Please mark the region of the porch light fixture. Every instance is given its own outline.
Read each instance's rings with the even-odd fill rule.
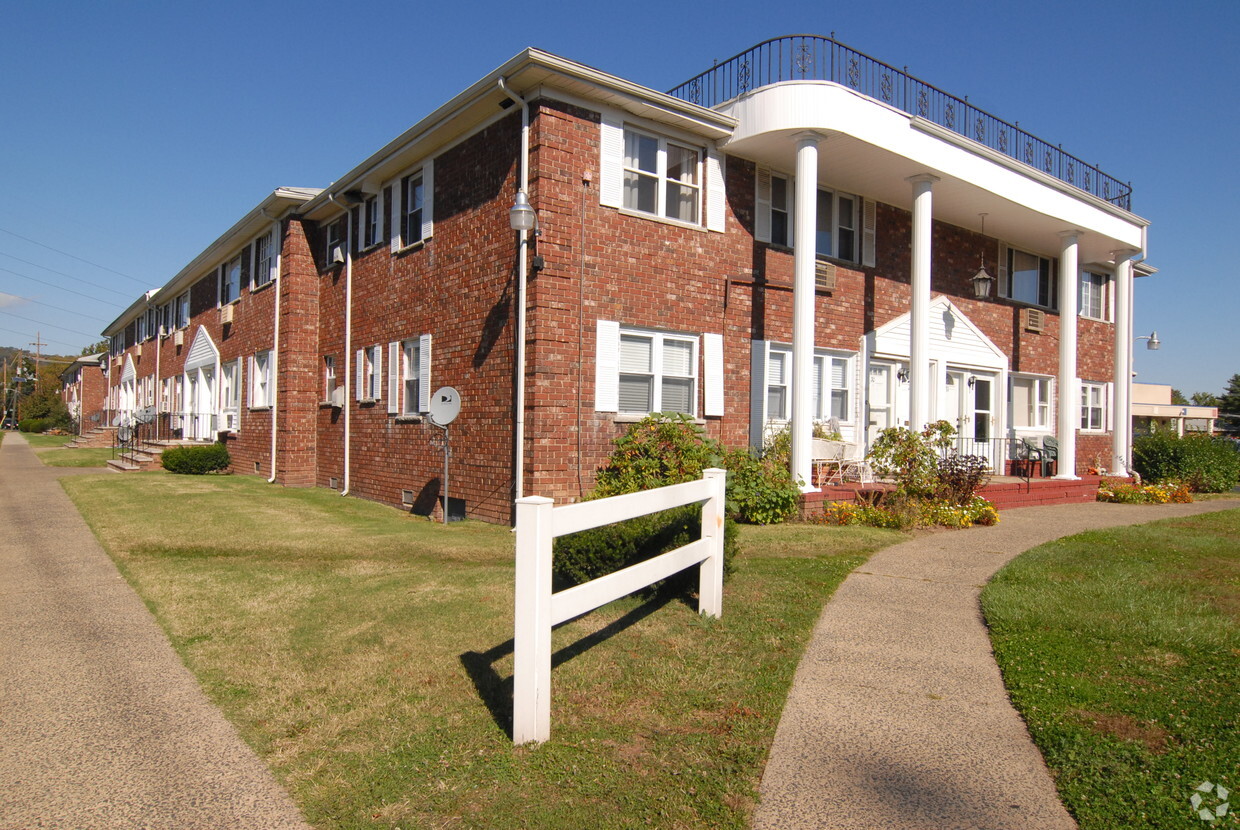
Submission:
[[[897,378],[899,382],[904,383],[909,382],[911,375],[909,368],[900,368],[897,372]]]
[[[509,212],[509,219],[510,227],[516,231],[529,231],[533,230],[537,233],[538,225],[536,212],[532,207],[524,191],[518,191],[515,201]]]
[[[1134,339],[1141,340],[1147,340],[1147,350],[1160,350],[1161,343],[1157,336],[1157,332],[1153,331],[1150,336],[1139,336]]]
[[[979,269],[973,277],[971,281],[973,286],[975,298],[983,301],[989,297],[994,280],[992,276],[987,272],[984,266],[984,247]],[[984,237],[984,228],[986,213],[980,214],[982,228],[981,232]]]

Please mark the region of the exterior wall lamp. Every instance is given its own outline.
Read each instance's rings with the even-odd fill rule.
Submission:
[[[1137,336],[1135,340],[1147,340],[1147,350],[1159,350],[1162,342],[1158,339],[1157,332],[1153,331],[1150,336]]]
[[[524,191],[520,190],[517,194],[513,205],[509,211],[509,224],[512,229],[523,233],[532,231],[536,239],[541,235],[536,212],[531,205]],[[536,273],[544,269],[545,261],[540,255],[536,255],[531,258],[530,267]]]
[[[987,272],[984,266],[984,253],[983,251],[979,269],[971,280],[973,286],[975,299],[984,300],[989,297],[994,280],[992,276]],[[981,217],[981,232],[984,238],[985,218],[987,214],[983,213],[978,215]]]
[[[909,368],[900,368],[897,372],[897,378],[900,383],[905,383],[909,382],[911,375]]]

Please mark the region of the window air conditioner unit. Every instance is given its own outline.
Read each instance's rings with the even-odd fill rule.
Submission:
[[[834,264],[825,262],[816,262],[815,279],[815,287],[816,291],[834,291],[836,284],[836,267]]]
[[[220,308],[220,320],[221,324],[231,324],[233,321],[233,307],[231,304],[225,305]]]
[[[1045,311],[1039,309],[1027,308],[1024,311],[1024,327],[1028,332],[1041,333],[1045,330]]]
[[[341,245],[333,245],[330,251],[329,258],[330,264],[335,265],[344,263],[345,259],[343,248]]]
[[[175,346],[180,347],[184,345],[184,330],[178,330],[174,332],[173,338]]]
[[[332,390],[330,402],[334,408],[342,408],[344,404],[344,388],[339,386]]]

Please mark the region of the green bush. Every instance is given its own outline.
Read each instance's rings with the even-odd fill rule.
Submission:
[[[939,451],[949,446],[955,430],[947,421],[939,420],[919,433],[904,427],[893,427],[882,430],[867,455],[876,474],[895,480],[899,494],[916,499],[932,498],[938,488]]]
[[[938,499],[958,505],[966,505],[971,503],[979,490],[990,481],[990,461],[983,456],[973,455],[959,455],[954,453],[939,459],[938,463],[936,495]]]
[[[18,424],[18,430],[24,433],[43,433],[55,426],[54,419],[48,418],[24,418]]]
[[[172,473],[194,475],[198,475],[227,470],[230,464],[230,457],[226,446],[221,443],[175,447],[164,451],[161,456],[161,463],[164,469]]]
[[[1191,434],[1181,438],[1169,430],[1158,430],[1151,434],[1135,438],[1133,449],[1133,468],[1142,478],[1157,483],[1172,480],[1183,480],[1195,492],[1226,492],[1235,487],[1240,478],[1240,455],[1233,448],[1228,440],[1201,434]]]
[[[721,447],[687,416],[679,413],[652,414],[634,424],[614,442],[616,447],[605,466],[598,470],[596,489],[589,498],[602,498],[700,479],[705,468],[722,466],[724,452]]]
[[[737,449],[728,452],[724,459],[724,465],[728,471],[727,486],[727,512],[738,521],[750,524],[767,524],[778,523],[795,515],[799,507],[800,491],[794,482],[787,464],[781,464],[767,456],[758,459],[749,449]]]

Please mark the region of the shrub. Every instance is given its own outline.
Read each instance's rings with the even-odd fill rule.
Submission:
[[[194,475],[198,475],[227,470],[230,464],[230,457],[226,446],[221,443],[208,445],[181,446],[168,449],[161,454],[161,463],[164,469],[172,473]]]
[[[907,499],[901,498],[878,505],[866,504],[859,505],[836,502],[826,505],[821,513],[810,517],[812,523],[831,525],[862,525],[888,529],[907,530],[914,527],[937,526],[962,529],[977,525],[993,525],[999,522],[999,513],[988,501],[978,496],[963,504],[941,500]]]
[[[976,493],[990,480],[990,461],[982,456],[953,454],[939,459],[938,463],[936,493],[937,498],[958,505],[967,505],[976,497]]]
[[[590,497],[597,498],[618,495],[700,479],[705,468],[722,465],[724,454],[720,446],[687,416],[679,413],[652,414],[634,424],[614,442],[616,447],[605,466],[598,471],[596,488]]]
[[[939,451],[948,445],[955,430],[947,421],[937,421],[919,433],[903,427],[893,427],[883,430],[876,439],[869,453],[870,462],[877,474],[894,479],[899,493],[910,498],[930,498],[936,493],[939,456]]]
[[[786,464],[781,464],[766,457],[758,458],[749,449],[737,449],[728,452],[723,461],[728,472],[727,489],[727,510],[737,521],[753,524],[768,524],[780,522],[796,514],[801,494]]]
[[[18,424],[19,431],[26,433],[43,433],[55,426],[54,420],[50,418],[40,418],[26,418],[21,420]]]
[[[1137,437],[1133,447],[1133,468],[1142,478],[1156,483],[1172,480],[1184,481],[1195,492],[1226,492],[1235,487],[1240,478],[1240,454],[1236,453],[1229,441],[1202,434],[1187,435],[1182,438],[1167,430],[1159,430],[1149,435]]]
[[[1193,501],[1189,486],[1185,482],[1169,480],[1159,484],[1149,484],[1131,483],[1115,480],[1105,480],[1100,483],[1096,500],[1103,502],[1130,504],[1163,504],[1171,502],[1180,503],[1189,503]]]

